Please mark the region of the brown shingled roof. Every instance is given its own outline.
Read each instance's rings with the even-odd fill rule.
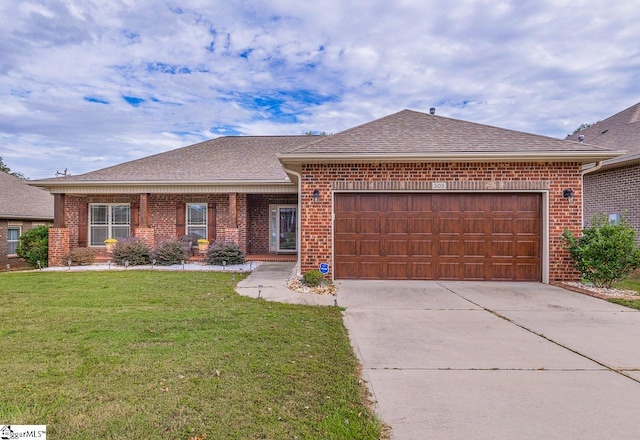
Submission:
[[[38,220],[48,220],[53,219],[54,209],[54,198],[49,192],[29,186],[25,181],[3,172],[0,172],[0,218],[6,219],[25,220],[31,219]]]
[[[605,148],[510,130],[418,112],[410,110],[405,110],[296,148],[278,156],[284,161],[313,156],[338,158],[342,155],[352,157],[359,155],[372,157],[377,155],[391,157],[415,156],[427,159],[431,156],[437,156],[443,159],[448,155],[452,157],[463,158],[467,155],[474,157],[485,154],[499,156],[534,154],[541,158],[547,154],[550,158],[554,154],[562,153],[568,156],[585,157],[592,155],[604,155],[612,158],[617,154]],[[593,161],[591,158],[583,161]]]
[[[576,133],[567,137],[570,140],[577,141],[580,135],[584,136],[584,142],[614,149],[626,150],[627,154],[603,162],[605,167],[620,164],[627,164],[640,161],[640,102],[610,117]]]
[[[277,153],[297,147],[313,140],[310,136],[239,136],[237,137],[222,137],[147,157],[79,175],[55,179],[44,179],[36,182],[45,186],[50,183],[101,182],[198,182],[214,183],[224,181],[282,181],[287,177],[276,157]]]

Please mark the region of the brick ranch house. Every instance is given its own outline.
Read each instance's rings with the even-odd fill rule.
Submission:
[[[35,226],[52,224],[54,216],[54,198],[46,191],[29,186],[26,181],[0,171],[0,271],[11,269],[28,267],[27,263],[16,255],[16,251],[20,236]]]
[[[613,219],[619,219],[623,214],[637,232],[636,241],[640,242],[640,102],[626,109],[570,136],[567,139],[619,150],[627,150],[626,154],[603,161],[595,167],[591,166],[590,171],[584,178],[584,222],[588,225],[595,214],[607,214]]]
[[[622,154],[605,148],[503,129],[409,110],[405,110],[330,136],[223,137],[81,175],[32,182],[53,192],[55,199],[55,226],[50,231],[50,265],[60,265],[69,248],[89,246],[104,250],[103,239],[136,234],[152,245],[193,231],[210,239],[227,239],[237,241],[247,254],[294,254],[302,274],[327,262],[332,279],[413,279],[559,281],[577,278],[559,238],[565,227],[578,232],[582,224],[582,166]]]

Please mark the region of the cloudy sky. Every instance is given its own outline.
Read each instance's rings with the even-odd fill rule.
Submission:
[[[424,112],[435,106],[439,115],[562,138],[582,123],[599,121],[640,101],[640,8],[634,0],[385,0],[179,0],[1,0],[0,5],[0,155],[10,168],[33,179],[51,177],[65,169],[75,175],[223,135],[301,134],[310,131],[336,132],[407,108]]]

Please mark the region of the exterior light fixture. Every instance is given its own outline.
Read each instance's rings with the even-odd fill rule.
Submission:
[[[574,193],[573,189],[569,188],[570,189],[564,189],[563,192],[563,197],[568,199],[569,204],[573,203],[574,197]]]
[[[315,189],[313,193],[313,201],[314,203],[318,203],[319,201],[320,193],[318,189]]]

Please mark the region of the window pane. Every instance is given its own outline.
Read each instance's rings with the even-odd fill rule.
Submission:
[[[128,237],[130,234],[129,230],[130,232],[129,226],[114,226],[112,229],[112,235],[111,233],[112,238],[120,239]]]
[[[187,207],[187,225],[206,225],[206,221],[207,205],[205,204],[189,204]]]
[[[20,233],[20,228],[16,228],[8,227],[8,240],[7,254],[11,255],[16,254],[18,245],[18,241]]]
[[[90,241],[91,246],[104,246],[104,240],[108,238],[107,231],[108,233],[108,226],[93,226],[90,228],[91,236],[91,243]]]
[[[130,207],[127,205],[112,205],[112,224],[117,225],[129,225],[130,221]]]
[[[19,235],[20,229],[18,228],[8,228],[8,240],[11,241],[16,241],[19,239]]]
[[[90,210],[90,223],[95,224],[106,225],[108,221],[108,206],[104,205],[91,205]]]
[[[198,235],[202,238],[206,238],[206,227],[188,227],[187,230],[187,234],[189,234],[193,233]]]

